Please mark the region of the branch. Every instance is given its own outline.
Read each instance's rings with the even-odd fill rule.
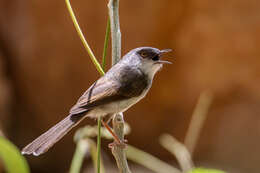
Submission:
[[[187,172],[193,169],[194,167],[193,160],[192,162],[191,156],[188,150],[185,145],[181,143],[172,136],[167,134],[165,134],[161,136],[159,140],[160,144],[176,157],[179,164],[180,164],[182,171],[183,172]]]
[[[94,132],[95,130],[95,136],[97,136],[97,127],[94,128],[87,126],[83,128],[78,130],[75,135],[74,138],[75,142],[77,143],[76,150],[75,150],[71,165],[69,172],[70,173],[80,173],[81,168],[85,157],[90,154],[91,158],[93,162],[93,166],[95,170],[96,173],[97,171],[97,167],[98,161],[97,156],[98,158],[96,143],[91,139],[90,138]],[[101,173],[105,173],[104,165],[102,160],[100,160],[100,171]],[[89,129],[91,132],[86,133]]]
[[[121,146],[114,145],[112,149],[112,153],[115,158],[120,173],[131,173],[130,169],[129,168],[125,151],[125,150],[126,149]],[[121,113],[116,115],[115,116],[113,119],[113,127],[114,131],[121,141],[124,141],[124,123],[123,114]]]
[[[207,116],[208,111],[213,99],[213,96],[211,92],[209,91],[204,91],[200,96],[197,104],[192,115],[192,116],[189,127],[187,131],[186,136],[184,142],[185,145],[188,149],[191,155],[193,154],[195,147],[199,138],[200,133],[204,123]]]
[[[121,34],[119,20],[119,0],[110,0],[108,4],[109,15],[110,19],[111,32],[112,44],[112,65],[116,64],[119,60],[121,57]],[[131,172],[128,165],[126,156],[125,151],[125,149],[119,146],[115,145],[114,145],[112,149],[112,153],[115,158],[120,173],[131,173]],[[113,119],[113,128],[115,133],[119,138],[122,141],[124,141],[124,123],[123,114],[121,113],[116,115],[115,115]]]
[[[110,0],[108,4],[109,15],[110,19],[111,32],[112,44],[112,65],[116,64],[120,59],[121,57],[121,34],[119,20],[119,0]]]
[[[76,149],[74,153],[73,160],[72,158],[71,166],[69,172],[70,173],[79,173],[81,168],[81,166],[83,162],[84,158],[86,154],[89,149],[89,145],[86,140],[82,139],[77,142],[77,144]]]
[[[127,156],[130,160],[135,162],[157,173],[181,173],[181,171],[169,164],[164,162],[150,154],[143,151],[139,149],[129,145],[126,152],[127,154]]]

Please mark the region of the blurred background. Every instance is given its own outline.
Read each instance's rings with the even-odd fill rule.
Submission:
[[[141,101],[125,113],[125,120],[130,124],[132,131],[127,138],[129,143],[154,155],[165,161],[176,162],[174,158],[159,145],[158,138],[162,133],[170,133],[179,140],[183,141],[194,108],[201,92],[209,89],[214,95],[214,99],[200,137],[194,155],[194,161],[196,165],[222,169],[232,173],[258,173],[260,157],[260,52],[260,0],[221,0],[217,1],[201,0],[120,0],[120,17],[122,37],[122,55],[132,49],[141,46],[153,46],[161,49],[170,48],[174,50],[170,57],[165,58],[172,61],[174,65],[164,67],[156,77],[152,87],[146,98]],[[67,115],[70,108],[77,100],[80,95],[99,77],[98,73],[84,49],[76,33],[66,8],[64,1],[0,0],[0,129],[16,146],[22,148],[50,127]],[[82,29],[88,41],[96,56],[101,60],[107,16],[107,1],[81,0],[73,0],[72,4]],[[39,157],[27,156],[32,172],[42,173],[49,172],[66,172],[69,168],[75,146],[73,139],[75,129],[47,153]],[[108,141],[103,140],[103,154],[108,163],[115,164],[110,152],[107,148]],[[80,125],[95,124],[95,120],[86,120]]]

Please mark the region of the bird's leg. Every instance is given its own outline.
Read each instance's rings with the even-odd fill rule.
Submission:
[[[106,122],[104,122],[101,118],[101,121],[103,125],[111,134],[114,138],[116,142],[116,144],[118,144],[124,147],[125,147],[126,144],[122,141],[119,139],[119,138],[113,131]],[[115,144],[113,143],[110,145],[109,146],[110,148]]]
[[[118,137],[109,126],[107,123],[102,120],[101,121],[103,125],[111,134],[118,143],[121,143],[120,139]]]
[[[106,122],[107,126],[113,118],[113,116],[110,116]]]

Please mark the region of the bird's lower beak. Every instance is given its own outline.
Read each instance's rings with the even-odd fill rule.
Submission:
[[[171,62],[162,60],[159,60],[155,63],[158,64],[173,64]]]

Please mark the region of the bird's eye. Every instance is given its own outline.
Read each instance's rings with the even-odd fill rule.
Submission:
[[[141,52],[141,56],[144,58],[146,58],[148,54],[145,52]]]
[[[158,55],[152,58],[153,61],[158,61],[159,60],[159,56]]]

